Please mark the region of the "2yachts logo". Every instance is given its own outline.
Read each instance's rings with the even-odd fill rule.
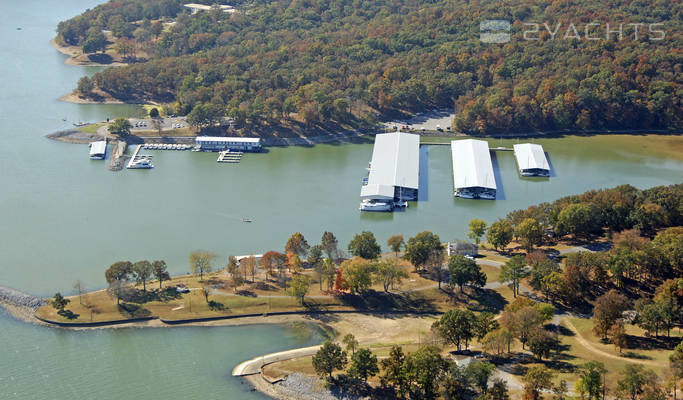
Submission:
[[[542,35],[547,34],[547,40],[585,40],[590,41],[607,40],[637,40],[645,38],[651,41],[660,41],[666,39],[666,33],[663,29],[664,23],[604,23],[596,22],[583,24],[565,23],[559,22],[555,24],[522,22],[522,41],[539,41]],[[506,20],[485,20],[480,22],[480,41],[484,43],[508,43],[511,39],[511,22]]]

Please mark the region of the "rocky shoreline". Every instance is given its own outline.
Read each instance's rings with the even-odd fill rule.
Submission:
[[[30,295],[8,287],[0,286],[0,306],[8,311],[9,314],[21,321],[34,324],[44,324],[34,317],[34,315],[38,308],[39,308],[47,303],[45,299]]]

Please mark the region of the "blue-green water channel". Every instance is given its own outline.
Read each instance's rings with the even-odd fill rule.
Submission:
[[[58,22],[97,4],[96,0],[29,1],[0,3],[0,135],[3,145],[0,154],[0,283],[40,295],[69,292],[77,279],[94,289],[104,286],[103,270],[115,260],[165,259],[173,273],[187,272],[187,254],[194,249],[207,249],[224,257],[282,249],[291,232],[301,231],[313,244],[325,230],[334,231],[344,247],[355,232],[372,230],[382,244],[391,234],[411,235],[429,228],[446,240],[464,237],[468,220],[476,216],[490,222],[512,210],[585,190],[629,183],[640,188],[680,182],[683,169],[681,139],[674,137],[572,137],[535,141],[544,144],[555,173],[547,180],[520,179],[512,153],[498,153],[495,158],[499,193],[497,202],[453,199],[450,154],[448,146],[423,146],[420,201],[401,213],[361,215],[358,210],[360,183],[372,151],[372,144],[286,148],[274,148],[264,154],[247,154],[239,165],[217,165],[215,154],[184,152],[154,152],[155,170],[110,172],[103,162],[89,161],[87,146],[56,142],[43,138],[45,133],[70,127],[72,123],[138,113],[138,107],[126,105],[75,105],[56,100],[71,90],[81,75],[93,73],[97,68],[65,66],[65,58],[48,45]],[[42,399],[93,398],[231,398],[262,398],[228,375],[234,365],[244,359],[269,351],[307,345],[320,339],[318,334],[274,326],[227,328],[127,329],[74,332],[48,329],[21,324],[0,312],[0,398]],[[493,147],[517,142],[492,140]],[[250,225],[240,222],[244,216],[255,220]]]

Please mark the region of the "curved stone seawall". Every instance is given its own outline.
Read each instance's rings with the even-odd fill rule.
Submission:
[[[41,298],[21,292],[17,290],[8,287],[0,286],[0,301],[3,301],[15,306],[31,309],[35,311],[42,306],[46,304],[45,300]]]

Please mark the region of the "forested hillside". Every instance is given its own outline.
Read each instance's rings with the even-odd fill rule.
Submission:
[[[376,116],[415,112],[434,107],[456,108],[455,130],[473,134],[515,133],[545,130],[658,129],[681,130],[681,2],[669,1],[554,2],[394,0],[259,0],[243,4],[232,2],[240,10],[234,14],[211,11],[190,15],[177,0],[120,0],[107,3],[58,26],[58,39],[71,45],[82,45],[106,28],[118,39],[149,53],[151,59],[120,68],[110,68],[93,76],[94,90],[125,101],[153,101],[171,104],[175,113],[187,114],[198,106],[212,104],[214,109],[247,124],[279,124],[291,118],[310,124],[333,121],[375,122]],[[510,43],[481,43],[479,23],[486,19],[511,20]],[[524,40],[525,23],[540,23],[539,40]],[[624,24],[621,41],[614,32],[607,41],[605,24]],[[664,23],[655,28],[665,32],[662,40],[647,28],[650,23]],[[579,39],[566,38],[570,22],[575,25]],[[89,82],[83,82],[81,96],[91,96]],[[642,23],[637,40],[629,23]],[[547,33],[544,22],[553,30],[561,23],[554,35]],[[600,40],[586,40],[587,32]]]

